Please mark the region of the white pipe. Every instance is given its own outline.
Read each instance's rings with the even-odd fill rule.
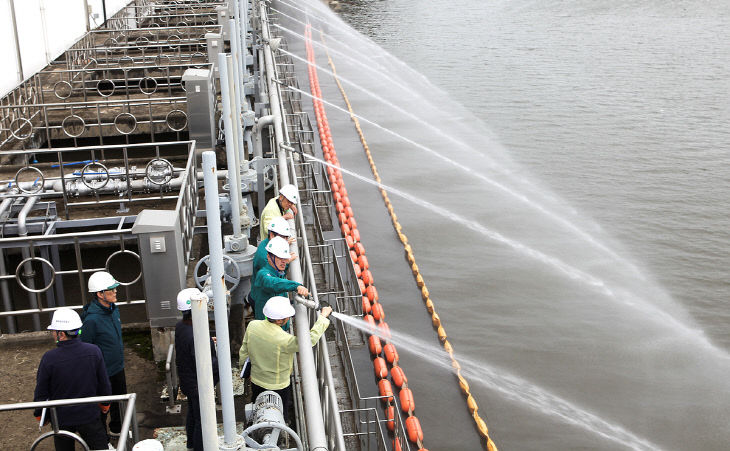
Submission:
[[[27,199],[17,218],[17,227],[19,237],[24,237],[28,235],[27,226],[27,217],[39,198],[35,196]],[[29,302],[30,306],[40,309],[39,301],[36,293],[28,292]],[[24,263],[23,274],[21,274],[25,277],[31,278],[33,274],[31,262]],[[32,315],[34,330],[38,331],[41,330],[40,321],[40,317],[37,313]],[[30,250],[25,246],[21,251],[23,259],[31,258]],[[28,281],[29,288],[34,288],[34,283],[32,279]]]
[[[236,172],[237,188],[235,191],[239,206],[243,206],[243,200],[241,190],[241,177],[240,175],[243,150],[243,141],[241,121],[240,107],[239,99],[236,93],[241,90],[235,77],[235,66],[230,55],[226,59],[226,63],[228,76],[230,99],[234,101],[236,108],[232,117],[232,128],[235,133],[235,142],[236,146],[234,154],[234,165]],[[240,209],[236,211],[240,217],[241,211]]]
[[[240,211],[239,196],[241,191],[240,176],[240,172],[236,163],[236,156],[235,133],[231,108],[231,95],[229,91],[229,79],[227,59],[225,53],[219,53],[218,56],[220,81],[221,87],[221,95],[223,110],[224,130],[226,147],[227,165],[229,169],[229,191],[232,210],[232,224],[234,237],[240,237],[241,231]]]
[[[17,71],[18,81],[20,84],[24,80],[24,76],[22,64],[22,59],[20,49],[15,10],[14,0],[9,0],[10,7],[11,13],[11,19],[15,44],[16,61],[17,65]]]
[[[214,151],[205,151],[202,155],[206,208],[208,241],[209,245],[209,264],[214,300],[214,313],[218,350],[218,360],[224,433],[224,442],[226,446],[234,446],[236,442],[235,410],[233,403],[234,399],[233,394],[230,346],[228,326],[228,310],[226,302],[226,291],[224,275],[221,224],[218,194],[218,181],[216,175],[216,156]]]
[[[203,296],[197,297],[193,296],[191,300],[191,308],[193,327],[198,393],[204,451],[216,451],[218,447],[214,387],[210,346],[210,338],[208,320],[207,298]]]
[[[0,292],[2,295],[3,306],[6,312],[14,310],[10,293],[7,281],[3,279],[0,283]],[[16,198],[9,197],[11,198],[5,198],[0,205],[0,216],[2,216],[10,207]],[[9,315],[6,319],[7,333],[16,333],[15,318]],[[6,267],[4,257],[4,251],[0,249],[0,275],[6,275]]]

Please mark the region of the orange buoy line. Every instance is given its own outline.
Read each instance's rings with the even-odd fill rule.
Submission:
[[[385,311],[379,300],[378,294],[361,239],[342,176],[341,171],[333,167],[326,167],[340,225],[348,247],[362,297],[362,305],[365,321],[371,326],[373,333],[377,327],[381,336],[390,337],[390,329],[385,320]],[[368,346],[373,358],[373,364],[380,394],[386,406],[386,425],[391,432],[395,431],[395,418],[396,414],[392,381],[399,390],[398,397],[402,411],[406,414],[405,427],[408,438],[418,446],[419,451],[427,451],[423,446],[423,433],[419,420],[414,414],[415,402],[412,391],[408,386],[407,378],[403,369],[399,364],[399,358],[395,346],[391,343],[383,344],[379,335],[371,334],[368,339]],[[325,160],[335,166],[340,166],[334,146],[323,102],[317,74],[314,64],[314,52],[311,42],[311,26],[307,25],[305,30],[307,58],[309,62],[308,71],[316,119]],[[393,442],[394,449],[400,451],[402,447],[400,440],[397,436]],[[387,380],[390,373],[391,380]],[[392,366],[389,372],[388,365]]]
[[[406,236],[403,232],[387,193],[383,188],[379,188],[381,196],[389,213],[393,225],[399,238],[403,245],[406,256],[428,312],[431,316],[433,325],[444,348],[450,356],[460,388],[466,399],[467,407],[481,436],[486,440],[486,447],[488,451],[497,451],[497,446],[492,440],[486,423],[479,414],[479,409],[475,399],[470,392],[469,384],[461,373],[461,366],[455,358],[453,348],[448,340],[444,327],[436,310],[425,282],[416,263],[414,254]],[[382,183],[376,166],[358,119],[354,113],[350,102],[343,87],[338,78],[334,63],[327,50],[327,58],[335,80],[350,114],[351,119],[354,123],[374,177],[377,182]],[[393,375],[398,365],[394,365],[391,376],[394,380],[401,377],[405,378],[404,374]],[[388,352],[395,352],[394,348],[386,350],[390,343],[383,348],[388,359]],[[314,62],[312,57],[309,68],[311,72],[317,73],[312,66]],[[320,33],[320,38],[326,49],[325,37]],[[411,436],[409,425],[409,417],[406,421],[406,428]],[[416,417],[414,421],[418,431],[421,429]],[[412,393],[410,399],[406,394],[406,401],[412,401]],[[308,45],[311,38],[311,29],[309,32]],[[321,98],[319,90],[315,96]],[[405,382],[405,390],[409,391]],[[410,423],[415,430],[414,423]],[[398,448],[400,444],[393,444]],[[365,308],[365,300],[362,304]],[[403,398],[400,402],[403,406]],[[395,356],[397,362],[397,352]]]

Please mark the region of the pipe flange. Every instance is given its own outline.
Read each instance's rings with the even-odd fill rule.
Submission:
[[[115,279],[120,285],[124,286],[128,286],[133,284],[140,280],[143,274],[141,267],[141,260],[140,256],[136,253],[132,251],[128,250],[120,250],[111,254],[107,259],[105,265],[105,270],[111,274],[110,265],[113,258],[117,257],[119,255],[129,255],[136,259],[139,264],[140,268],[139,274],[132,281],[128,282],[123,282],[116,278]]]
[[[149,161],[145,168],[145,176],[150,183],[160,186],[164,185],[170,182],[174,174],[174,169],[172,164],[168,160],[161,158],[156,158],[150,161]]]
[[[36,293],[42,293],[48,290],[52,287],[55,282],[56,271],[52,264],[47,260],[40,257],[30,257],[21,261],[18,265],[15,272],[15,278],[20,287],[25,290],[29,292]],[[20,272],[22,271],[24,264],[34,261],[35,260],[40,261],[41,263],[46,265],[50,268],[51,274],[50,281],[47,286],[46,286],[41,289],[37,289],[28,287],[22,282]]]
[[[108,182],[110,178],[108,169],[102,164],[95,161],[84,166],[81,171],[80,176],[82,183],[88,188],[95,191],[104,187]],[[98,182],[94,181],[98,178],[95,176],[100,176],[101,180]],[[87,182],[86,178],[88,175],[92,180]]]
[[[36,194],[43,190],[45,183],[45,179],[43,173],[37,167],[30,166],[19,169],[16,174],[14,180],[16,187],[22,192],[26,194]],[[34,189],[27,190],[22,187],[21,183],[26,183],[28,182],[23,182],[19,179],[22,173],[28,171],[34,171],[38,176],[31,182]]]

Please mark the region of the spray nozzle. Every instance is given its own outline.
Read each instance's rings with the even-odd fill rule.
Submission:
[[[312,309],[317,310],[321,307],[318,301],[316,300],[310,295],[305,298],[297,294],[294,298],[295,301],[303,305],[308,308]]]

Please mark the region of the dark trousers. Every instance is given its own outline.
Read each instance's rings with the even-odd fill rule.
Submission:
[[[123,415],[120,411],[120,403],[116,402],[111,402],[109,413],[110,418],[109,425],[109,431],[116,434],[120,433]],[[112,393],[112,395],[127,394],[126,379],[124,370],[123,370],[109,377]],[[107,414],[102,414],[102,423],[106,425]]]
[[[273,391],[277,393],[281,397],[283,405],[284,411],[284,415],[285,421],[289,424],[289,419],[290,417],[289,412],[292,408],[292,391],[291,384],[283,389],[277,390],[271,390],[261,387],[251,382],[252,394],[252,402],[255,402],[256,397],[260,394],[265,391]]]
[[[187,448],[196,451],[204,451],[203,444],[202,430],[199,399],[197,392],[193,396],[187,395],[188,399],[188,406],[186,422]]]
[[[104,425],[101,421],[94,421],[85,425],[71,426],[62,426],[60,429],[76,433],[84,440],[91,450],[100,450],[108,448],[108,439]],[[64,436],[54,436],[54,442],[56,451],[74,451],[77,443],[74,439]]]

